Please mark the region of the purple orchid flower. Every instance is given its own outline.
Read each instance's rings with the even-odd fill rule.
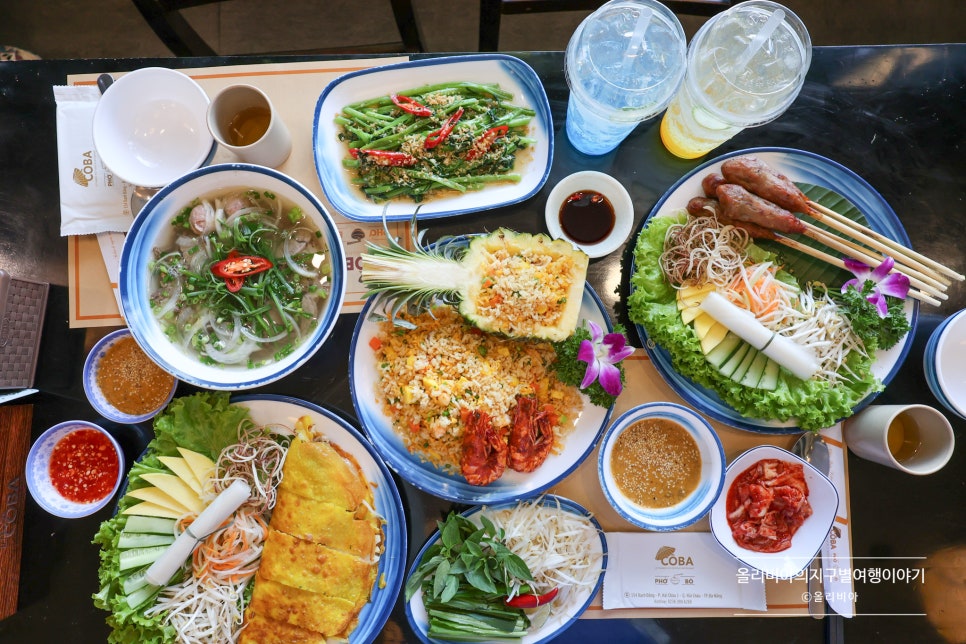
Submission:
[[[849,287],[853,287],[861,293],[866,281],[873,281],[872,293],[868,295],[866,299],[875,305],[879,316],[884,319],[888,314],[888,307],[884,296],[890,296],[903,299],[907,296],[909,289],[909,279],[906,275],[899,273],[890,273],[896,263],[893,258],[886,256],[881,264],[874,269],[859,261],[849,258],[844,259],[845,265],[856,277],[844,283],[841,290],[845,292]]]
[[[619,370],[615,365],[634,352],[634,347],[626,345],[626,337],[620,333],[610,333],[604,335],[602,329],[594,322],[588,321],[591,333],[591,340],[583,340],[578,350],[577,359],[588,364],[580,389],[585,389],[598,379],[602,387],[608,394],[615,396],[619,395],[623,387]]]

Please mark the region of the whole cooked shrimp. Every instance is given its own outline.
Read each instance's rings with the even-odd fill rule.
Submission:
[[[510,431],[508,464],[511,469],[521,472],[532,472],[543,464],[552,449],[555,437],[554,428],[558,420],[556,412],[551,405],[545,405],[537,412],[537,401],[535,397],[518,395],[512,415],[512,423]]]
[[[478,410],[472,411],[463,409],[461,413],[464,428],[460,466],[462,475],[472,485],[485,486],[498,479],[505,470],[507,462],[507,445],[505,432],[496,429],[487,413]]]

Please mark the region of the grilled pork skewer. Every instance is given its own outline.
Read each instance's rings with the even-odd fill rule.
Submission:
[[[868,246],[893,257],[896,261],[929,276],[945,285],[951,283],[944,275],[960,281],[966,278],[951,269],[837,213],[808,199],[792,181],[755,157],[744,156],[731,158],[721,164],[721,173],[727,181],[740,185],[751,192],[792,212],[801,212]]]
[[[844,270],[848,270],[843,260],[820,250],[791,239],[750,221],[730,219],[723,211],[721,204],[716,200],[704,197],[697,197],[690,200],[687,205],[687,211],[694,216],[704,216],[713,215],[722,225],[732,225],[744,230],[753,238],[771,239],[785,246]],[[942,303],[931,295],[946,297],[941,293],[937,293],[927,287],[924,292],[910,288],[909,297],[938,307]],[[910,276],[910,285],[922,288],[921,282]]]

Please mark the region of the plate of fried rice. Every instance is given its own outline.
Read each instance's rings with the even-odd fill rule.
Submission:
[[[613,410],[596,406],[577,388],[559,381],[551,364],[557,357],[552,345],[544,341],[510,339],[483,332],[469,324],[452,307],[446,306],[407,319],[413,329],[371,316],[372,299],[360,314],[350,349],[350,389],[357,416],[376,450],[396,473],[421,491],[452,501],[473,504],[513,501],[543,492],[570,474],[591,453]],[[535,397],[538,408],[552,407],[557,417],[553,446],[545,461],[531,472],[515,471],[509,467],[489,485],[471,485],[460,472],[464,429],[468,412],[484,412],[498,431],[509,426],[519,396]],[[596,292],[586,283],[579,317],[610,331],[613,327]]]

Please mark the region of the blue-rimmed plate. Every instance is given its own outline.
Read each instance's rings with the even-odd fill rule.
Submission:
[[[364,437],[346,421],[327,409],[295,398],[273,395],[247,395],[233,398],[232,402],[248,407],[253,421],[258,424],[283,423],[291,428],[301,416],[308,416],[313,420],[315,430],[325,436],[329,441],[350,454],[360,466],[373,491],[376,512],[386,521],[383,526],[385,548],[380,558],[377,577],[370,600],[361,611],[356,629],[348,636],[350,644],[372,642],[380,633],[392,610],[404,580],[407,555],[407,532],[403,507],[397,487],[388,469]]]
[[[418,454],[410,453],[405,444],[393,429],[391,420],[383,410],[383,402],[377,391],[379,372],[369,341],[378,334],[378,323],[369,319],[373,301],[369,300],[359,317],[350,346],[350,389],[355,410],[373,445],[389,466],[404,479],[420,490],[447,500],[470,504],[492,503],[515,500],[535,495],[549,488],[570,474],[592,451],[612,412],[612,407],[606,409],[592,405],[585,395],[583,409],[573,430],[565,437],[563,451],[552,455],[533,473],[520,473],[508,469],[499,479],[487,486],[472,486],[458,473],[449,473],[421,459]],[[600,300],[589,284],[585,284],[579,319],[593,321],[603,329],[611,330],[612,326]]]
[[[553,127],[549,103],[541,81],[532,68],[520,59],[502,54],[481,54],[427,59],[389,65],[345,74],[330,83],[317,100],[313,129],[313,150],[317,173],[326,198],[333,207],[347,218],[358,221],[381,222],[385,207],[387,220],[410,220],[416,205],[410,200],[394,200],[387,204],[371,202],[351,181],[351,176],[341,163],[347,156],[347,148],[338,138],[339,128],[333,119],[347,104],[430,84],[463,81],[494,83],[513,94],[512,103],[534,109],[536,114],[531,121],[529,135],[538,141],[517,161],[517,169],[523,176],[521,182],[492,184],[481,190],[452,195],[435,196],[420,205],[419,219],[465,214],[508,205],[527,199],[539,191],[548,177],[553,156]]]
[[[909,240],[897,216],[882,196],[863,179],[847,168],[827,158],[805,151],[781,148],[756,148],[732,152],[706,162],[683,177],[659,200],[645,221],[657,217],[670,215],[683,209],[691,198],[703,195],[701,181],[708,173],[718,171],[723,161],[736,156],[754,155],[795,182],[825,187],[846,199],[866,217],[868,228],[908,246]],[[658,371],[676,393],[688,403],[719,422],[741,429],[769,433],[796,433],[800,431],[794,419],[784,421],[750,418],[741,415],[719,398],[715,392],[698,385],[674,370],[669,353],[648,340],[646,330],[640,325],[635,325],[641,341]],[[895,376],[911,347],[918,318],[918,301],[906,299],[906,313],[911,325],[911,331],[890,350],[878,352],[872,371],[885,385]],[[853,410],[853,414],[870,403],[879,392],[870,392]],[[637,268],[631,265],[631,275]]]
[[[557,637],[571,625],[588,607],[597,593],[602,583],[607,564],[607,545],[604,531],[592,514],[575,502],[569,499],[552,495],[545,495],[538,500],[544,506],[559,506],[562,510],[578,516],[587,517],[598,531],[600,549],[596,550],[597,542],[594,542],[594,551],[587,554],[590,559],[597,558],[600,563],[596,584],[592,589],[584,589],[568,602],[568,606],[575,608],[554,614],[538,628],[534,628],[520,640],[521,644],[538,644],[549,641]],[[428,638],[428,620],[420,589],[405,605],[407,618],[414,631],[423,643],[429,644],[448,641]],[[506,502],[498,504],[471,508],[461,514],[478,523],[478,518],[481,513],[489,513],[514,507],[517,502]],[[427,549],[440,539],[440,535],[437,530],[424,545],[416,557],[409,571],[409,575],[413,574]]]

